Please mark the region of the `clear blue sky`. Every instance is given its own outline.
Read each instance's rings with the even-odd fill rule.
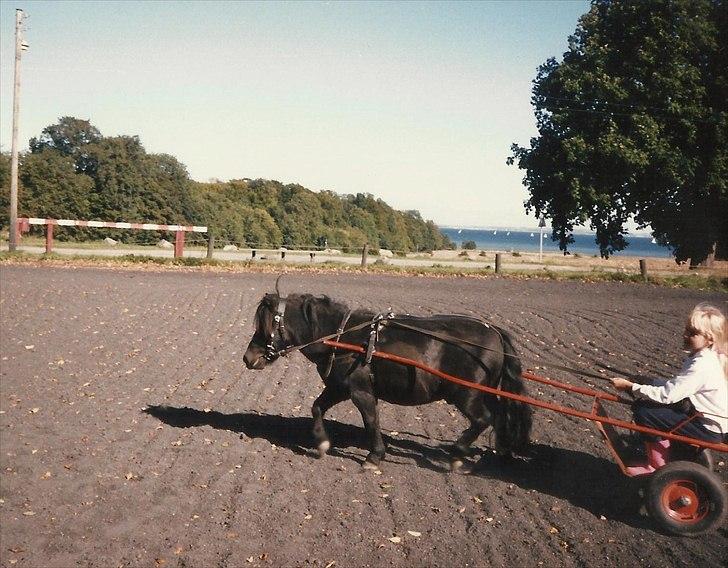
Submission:
[[[148,152],[171,153],[187,166],[193,179],[267,178],[340,193],[370,192],[398,209],[416,209],[439,224],[461,226],[534,226],[521,205],[527,196],[520,169],[505,164],[512,141],[524,145],[537,132],[529,95],[537,67],[549,57],[561,58],[580,15],[589,10],[588,1],[510,2],[172,2],[0,1],[0,142],[3,151],[10,151],[15,7],[28,13],[25,38],[31,49],[23,53],[20,128],[21,149],[26,149],[30,138],[65,115],[88,119],[105,135],[138,135]]]

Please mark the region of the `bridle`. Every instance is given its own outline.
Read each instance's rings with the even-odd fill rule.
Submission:
[[[273,319],[273,328],[271,331],[268,342],[266,345],[264,357],[268,362],[272,362],[280,356],[287,354],[287,350],[289,346],[286,341],[283,334],[285,329],[284,320],[284,315],[286,307],[286,298],[278,295],[278,302],[276,308],[276,313]]]

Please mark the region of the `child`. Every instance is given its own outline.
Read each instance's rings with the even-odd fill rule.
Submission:
[[[671,431],[697,412],[704,413],[674,431],[674,433],[710,442],[721,443],[728,431],[728,331],[726,317],[716,308],[704,302],[696,306],[690,314],[683,333],[684,347],[689,353],[679,374],[672,379],[651,385],[638,384],[622,378],[612,378],[611,382],[617,389],[628,391],[637,399],[633,407],[635,423],[663,431]],[[644,475],[652,472],[666,464],[670,441],[646,435],[648,464],[626,468],[633,475]]]

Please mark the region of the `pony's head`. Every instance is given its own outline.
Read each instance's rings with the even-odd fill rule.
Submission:
[[[247,347],[244,358],[247,368],[258,370],[263,369],[267,364],[278,358],[280,348],[281,322],[278,311],[281,298],[277,292],[266,294],[261,300],[256,310],[254,321],[254,333]]]

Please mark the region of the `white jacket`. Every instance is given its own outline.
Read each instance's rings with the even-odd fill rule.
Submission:
[[[705,414],[701,421],[706,429],[725,435],[728,431],[728,385],[718,353],[711,348],[705,348],[685,359],[681,372],[675,377],[655,386],[647,385],[633,384],[632,392],[636,397],[648,399],[664,404],[672,404],[685,398],[689,398],[696,410]]]

